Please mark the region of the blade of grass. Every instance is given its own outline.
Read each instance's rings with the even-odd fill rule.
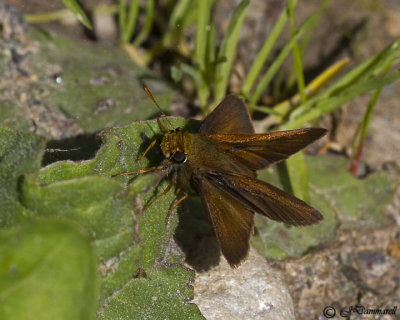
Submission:
[[[179,67],[183,74],[184,73],[185,73],[191,77],[193,82],[196,84],[201,82],[201,75],[198,69],[195,68],[190,65],[183,63],[179,65]]]
[[[25,21],[31,24],[34,23],[45,23],[54,21],[65,20],[78,19],[76,15],[72,13],[70,9],[63,9],[47,12],[28,14],[24,14]],[[106,14],[113,15],[118,13],[118,5],[112,5],[109,6],[105,5],[99,5],[93,8],[93,14]]]
[[[301,57],[303,55],[304,51],[308,44],[315,27],[323,11],[329,0],[323,0],[320,4],[316,12],[315,11],[316,17],[313,21],[304,32],[304,34],[301,40],[300,41],[299,48]],[[293,86],[296,79],[296,69],[294,68],[290,68],[289,74],[287,77],[285,84],[284,92],[289,92]]]
[[[188,1],[188,6],[184,13],[177,22],[183,30],[196,23],[197,19],[198,12],[197,11],[197,1]],[[208,2],[208,7],[211,8],[216,0],[207,0]],[[182,1],[183,0],[178,0],[178,5],[180,1]]]
[[[210,92],[209,86],[205,78],[207,39],[208,25],[210,20],[211,10],[210,1],[206,0],[202,1],[197,1],[197,19],[195,40],[195,44],[194,61],[201,75],[201,81],[195,83],[197,94],[199,101],[200,107],[203,112],[205,110]]]
[[[380,74],[385,68],[387,63],[400,55],[400,38],[391,44],[382,51],[363,62],[343,76],[324,92],[323,95],[326,96],[332,95],[336,91],[343,89],[357,80],[363,78],[370,76],[375,76]]]
[[[236,49],[239,37],[245,14],[247,7],[249,3],[249,0],[243,0],[235,9],[229,24],[228,28],[221,44],[221,47],[218,54],[218,60],[226,56],[226,62],[217,64],[216,69],[216,74],[217,76],[214,91],[214,102],[217,103],[221,101],[225,94],[227,89],[228,82],[232,67],[232,64],[236,53]]]
[[[307,169],[304,158],[304,155],[302,151],[300,151],[290,157],[283,163],[286,167],[292,192],[295,196],[305,201],[305,202],[309,202],[310,199],[309,192]]]
[[[174,27],[178,24],[179,24],[181,20],[182,20],[188,9],[190,4],[190,0],[179,0],[174,6],[173,10],[171,14],[171,17],[169,21],[169,25],[170,27]]]
[[[355,138],[357,142],[356,148],[353,145],[353,155],[350,167],[350,174],[355,175],[357,171],[359,162],[362,155],[363,146],[367,131],[370,123],[371,117],[382,88],[377,88],[372,94],[365,113],[361,122],[360,127]],[[383,72],[382,77],[385,76],[389,68],[393,64],[390,61],[387,66]]]
[[[110,15],[114,15],[118,13],[119,12],[119,8],[118,5],[106,5],[100,4],[93,8],[93,11],[92,9],[93,14]]]
[[[204,71],[205,67],[206,50],[207,36],[207,27],[209,22],[210,16],[210,12],[209,1],[206,0],[202,1],[197,1],[197,18],[195,40],[195,45],[194,60],[198,67],[200,71]]]
[[[182,79],[182,73],[183,75],[181,68],[175,65],[172,65],[170,69],[170,75],[173,81],[176,83],[180,82]]]
[[[214,23],[210,23],[210,28],[208,33],[207,42],[207,48],[205,64],[207,67],[207,69],[215,62],[216,58],[216,30],[215,25]],[[215,74],[215,72],[212,72],[213,77]]]
[[[363,81],[359,81],[337,93],[333,96],[322,99],[317,99],[312,107],[307,109],[306,111],[291,117],[288,122],[280,126],[279,129],[294,129],[299,127],[310,121],[315,120],[323,114],[331,112],[338,108],[346,102],[369,91],[379,89],[392,83],[400,77],[400,71],[393,71],[383,79],[364,79]]]
[[[293,193],[297,197],[309,203],[309,191],[307,171],[303,153],[302,150],[283,163],[287,169],[288,175]],[[292,50],[294,67],[297,77],[298,94],[300,95],[302,104],[306,102],[305,88],[305,84],[300,51],[296,41],[293,47],[293,52]],[[291,35],[294,36],[296,31],[294,19],[294,0],[289,0],[287,7]],[[317,15],[314,20],[314,22],[317,18]]]
[[[143,42],[148,35],[152,27],[154,14],[154,0],[147,0],[146,3],[146,19],[143,26],[142,27],[140,32],[136,38],[133,43],[134,46],[137,47]]]
[[[289,111],[297,107],[300,103],[300,98],[298,94],[297,94],[292,97],[273,107],[268,108],[274,110],[274,113],[264,107],[255,106],[254,109],[255,110],[272,115],[258,122],[258,126],[267,128],[273,125],[281,123],[287,118]],[[338,73],[349,63],[349,58],[344,58],[342,59],[326,69],[323,73],[319,75],[313,80],[309,84],[305,89],[308,99],[316,95],[321,88]]]
[[[283,162],[276,164],[277,171],[279,178],[280,181],[282,185],[283,190],[291,194],[293,194],[293,192],[290,181],[289,173],[287,172],[287,168],[284,164]]]
[[[250,111],[254,105],[255,106],[262,93],[267,87],[275,74],[295,44],[297,40],[302,34],[306,27],[312,22],[315,17],[314,13],[307,18],[292,37],[290,41],[286,44],[278,56],[274,61],[266,73],[258,84],[253,95],[251,96],[249,105]]]
[[[78,1],[72,0],[62,0],[64,4],[78,19],[83,25],[89,29],[92,29],[91,23],[82,9],[77,2]]]
[[[255,106],[254,105],[253,110],[261,112],[265,114],[273,115],[277,117],[282,117],[283,115],[274,109],[274,108],[266,106]]]
[[[361,123],[360,138],[361,141],[365,138],[367,130],[369,126],[371,118],[372,112],[376,104],[378,98],[382,89],[382,86],[374,91],[369,102],[368,106]],[[386,69],[383,76],[386,74],[387,70]]]
[[[373,76],[380,74],[385,68],[388,62],[400,56],[400,39],[394,42],[382,51],[363,62],[343,76],[323,92],[310,99],[304,104],[300,106],[290,114],[289,121],[292,128],[297,124],[302,124],[317,117],[320,111],[316,110],[310,110],[315,108],[316,104],[324,105],[329,97],[329,103],[336,100],[331,98],[339,94],[344,91],[348,92],[348,88],[352,86],[355,82],[358,92],[361,85],[356,83],[356,82],[361,80],[369,82],[367,90],[373,90],[378,87],[374,87],[374,80],[367,79]],[[309,111],[313,114],[305,116]],[[359,94],[367,92],[362,90]],[[283,125],[280,127],[284,127],[287,125]],[[393,80],[389,79],[389,82]]]
[[[139,9],[138,0],[130,0],[129,10],[128,12],[128,16],[125,22],[124,26],[122,30],[120,39],[122,44],[127,43],[129,42],[133,34],[136,23],[137,18]]]
[[[307,98],[314,96],[323,86],[340,72],[349,62],[349,58],[346,57],[340,60],[325,70],[308,84],[305,91]],[[284,101],[273,107],[274,110],[278,112],[281,116],[274,120],[278,123],[282,122],[284,118],[290,110],[294,108],[300,104],[300,97],[298,93],[292,97]]]
[[[121,47],[131,60],[135,62],[138,66],[145,67],[148,63],[147,56],[144,54],[140,54],[137,49],[137,48],[132,45],[133,44],[126,43],[124,44],[122,44]]]
[[[274,80],[273,84],[272,93],[272,97],[274,100],[278,100],[278,99],[281,95],[281,90],[284,79],[284,77],[286,77],[284,72],[283,69],[280,69],[277,73]]]
[[[125,27],[126,21],[126,2],[123,0],[118,0],[118,8],[119,6],[118,13],[118,22],[120,33],[122,33]]]
[[[281,33],[283,29],[286,24],[288,17],[286,8],[284,9],[277,20],[268,36],[265,41],[261,49],[257,55],[244,81],[242,86],[241,93],[244,97],[249,98],[251,89],[266,60],[274,45],[278,37]],[[294,5],[298,1],[294,1]]]
[[[182,41],[184,27],[186,26],[184,22],[186,16],[193,16],[189,13],[191,5],[193,6],[193,2],[189,0],[178,0],[174,5],[172,11],[170,19],[168,23],[168,29],[163,35],[160,41],[155,44],[147,51],[145,59],[146,64],[151,61],[161,52],[168,48],[175,48],[181,55],[186,56],[190,56],[191,54],[190,50],[185,45]]]
[[[190,4],[190,0],[180,0],[174,5],[168,25],[169,27],[163,37],[161,47],[169,47],[175,44],[173,42],[178,42],[181,37],[183,27],[181,22],[186,14],[189,8]]]
[[[297,80],[298,92],[300,96],[302,104],[306,102],[304,74],[302,68],[301,56],[299,48],[296,41],[293,47],[292,55],[293,55],[294,68],[297,76]],[[294,0],[289,0],[287,7],[288,14],[289,18],[289,23],[292,37],[296,32],[294,17]],[[315,21],[317,17],[316,15],[314,21]]]
[[[37,23],[46,23],[65,19],[69,19],[73,18],[77,19],[76,14],[72,13],[70,9],[60,9],[62,10],[58,10],[50,12],[46,12],[34,14],[24,14],[24,20],[30,24]]]
[[[321,16],[322,13],[327,4],[328,4],[329,0],[322,0],[320,3],[318,8],[316,12],[316,17],[305,32],[303,36],[299,45],[301,53],[302,54],[303,54],[305,49],[308,45],[309,42],[311,38],[312,33]]]

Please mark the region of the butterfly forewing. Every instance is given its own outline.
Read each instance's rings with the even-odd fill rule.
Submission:
[[[303,201],[294,197],[287,193],[265,182],[249,177],[232,173],[226,173],[208,171],[204,174],[204,178],[212,185],[228,194],[248,210],[262,214],[273,220],[296,226],[302,226],[314,224],[322,220],[322,216],[318,211],[307,204]]]
[[[213,228],[219,245],[223,254],[226,258],[229,264],[233,267],[239,265],[241,261],[247,257],[249,249],[249,242],[253,231],[254,219],[254,214],[240,203],[230,194],[212,184],[200,174],[196,174],[193,178],[195,182],[196,186]]]
[[[232,95],[228,95],[203,121],[199,129],[199,133],[215,134],[217,133],[221,134],[236,133],[254,133],[254,129],[247,109],[242,100]]]
[[[267,167],[272,164],[283,160],[302,149],[325,134],[327,130],[320,128],[303,128],[305,129],[292,130],[266,133],[262,134],[220,134],[204,135],[205,138],[219,145],[226,153],[230,153],[234,155],[247,166],[253,170],[258,170]]]

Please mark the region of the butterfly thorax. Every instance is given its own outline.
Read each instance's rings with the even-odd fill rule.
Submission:
[[[184,132],[179,129],[176,129],[165,134],[162,139],[161,144],[160,144],[162,152],[167,159],[175,163],[182,163],[186,162],[187,158],[190,153],[190,135],[188,132]]]

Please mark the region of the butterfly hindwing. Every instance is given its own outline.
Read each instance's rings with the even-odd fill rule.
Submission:
[[[221,189],[215,186],[202,176],[202,174],[197,173],[193,178],[194,181],[215,233],[219,245],[224,256],[232,267],[236,267],[247,257],[249,249],[249,242],[253,231],[254,219],[254,213],[244,207],[228,193]]]
[[[262,214],[273,220],[296,226],[304,226],[313,224],[319,222],[323,217],[318,211],[307,204],[303,201],[263,181],[246,176],[233,173],[222,173],[209,171],[204,174],[204,178],[212,185],[228,194],[248,210]]]

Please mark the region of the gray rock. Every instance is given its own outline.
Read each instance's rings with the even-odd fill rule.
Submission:
[[[266,320],[295,319],[293,304],[292,299],[286,286],[280,277],[279,273],[272,268],[263,257],[258,254],[254,249],[251,249],[248,259],[237,268],[233,270],[223,257],[220,264],[205,272],[196,273],[196,278],[194,286],[194,301],[198,306],[205,318],[209,320],[224,319],[236,320],[251,319],[256,320],[261,319]]]

